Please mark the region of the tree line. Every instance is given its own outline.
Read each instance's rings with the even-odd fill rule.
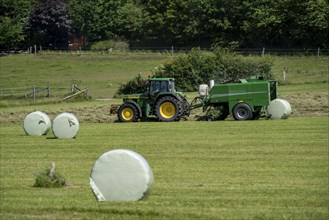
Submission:
[[[314,47],[329,48],[329,4],[328,0],[194,0],[14,0],[1,0],[0,21],[0,49],[19,48],[34,45],[40,45],[46,48],[67,48],[72,34],[77,34],[85,37],[90,45],[95,42],[111,39],[118,39],[126,41],[131,45],[150,46],[209,46],[213,45],[229,47],[266,47],[287,48]]]

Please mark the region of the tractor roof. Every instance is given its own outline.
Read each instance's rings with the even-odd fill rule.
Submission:
[[[174,81],[174,78],[150,78],[147,80],[152,81]]]

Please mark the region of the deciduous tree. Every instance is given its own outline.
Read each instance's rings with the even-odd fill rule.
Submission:
[[[25,39],[24,29],[26,25],[29,12],[35,0],[18,0],[14,1],[10,0],[1,0],[0,3],[0,49],[12,49],[19,46]]]
[[[30,44],[41,45],[44,47],[51,49],[67,49],[68,45],[69,37],[69,32],[71,28],[71,21],[68,14],[67,10],[67,6],[68,0],[39,0],[31,12],[29,19],[29,28],[28,32]]]

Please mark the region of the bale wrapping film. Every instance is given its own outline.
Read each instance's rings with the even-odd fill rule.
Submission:
[[[150,191],[154,180],[152,171],[146,160],[139,154],[131,150],[117,149],[105,153],[98,158],[93,167],[90,176],[90,186],[98,201],[136,201],[144,198]]]
[[[47,114],[44,113],[40,111],[35,111],[29,114],[25,117],[23,127],[26,134],[29,135],[37,136],[46,135],[49,131],[51,127],[51,121]]]
[[[280,99],[276,99],[271,101],[269,106],[268,107],[268,113],[271,117],[269,118],[274,119],[285,119],[289,117],[291,113],[291,105],[286,100]]]
[[[79,130],[79,122],[77,118],[71,113],[64,112],[59,115],[54,119],[52,127],[53,133],[57,138],[74,138],[77,134]]]

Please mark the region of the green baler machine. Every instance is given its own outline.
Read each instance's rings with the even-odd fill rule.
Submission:
[[[291,108],[288,102],[284,100],[277,99],[277,81],[271,80],[266,80],[260,76],[254,76],[248,79],[240,79],[236,82],[219,84],[213,85],[208,91],[208,85],[200,85],[199,90],[199,96],[194,98],[189,104],[186,97],[183,93],[175,91],[175,79],[171,78],[148,78],[148,87],[144,93],[136,94],[124,95],[122,104],[118,107],[117,112],[119,121],[124,122],[132,122],[137,121],[142,117],[154,116],[160,121],[168,122],[179,121],[182,117],[190,115],[190,111],[197,108],[202,108],[202,111],[205,112],[205,119],[210,120],[224,120],[228,115],[232,115],[235,120],[256,120],[263,116],[269,118],[273,116],[268,111],[274,99],[276,102],[271,109],[275,113],[279,112],[279,118],[287,118],[291,112]]]
[[[262,115],[266,115],[266,108],[270,103],[273,100],[277,98],[277,82],[273,80],[265,80],[261,77],[255,76],[248,79],[241,79],[234,83],[215,84],[209,91],[203,93],[199,91],[200,96],[195,98],[191,103],[190,108],[191,109],[202,107],[204,112],[206,112],[206,116],[208,120],[224,120],[230,113],[237,120],[242,120],[259,119]]]

